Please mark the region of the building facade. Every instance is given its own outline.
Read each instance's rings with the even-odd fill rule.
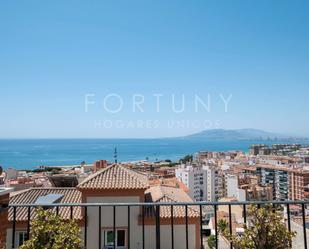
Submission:
[[[7,231],[8,223],[8,211],[9,197],[9,193],[14,189],[8,188],[2,188],[1,186],[0,191],[0,249],[1,249],[5,248],[5,244]]]
[[[178,202],[192,202],[192,199],[182,190],[178,188],[162,186],[149,187],[147,178],[143,175],[118,164],[115,164],[97,172],[83,181],[75,188],[34,188],[12,195],[10,202],[11,204],[36,203],[38,198],[54,194],[62,196],[59,203],[110,203],[114,204],[121,203],[142,203],[147,202],[154,203],[169,202],[173,203]],[[147,248],[152,249],[156,249],[156,207],[144,209],[138,206],[130,206],[130,213],[127,206],[104,206],[96,207],[88,207],[87,216],[87,248],[98,248],[100,244],[102,249],[114,248],[114,232],[113,228],[114,224],[114,211],[115,213],[115,228],[116,248],[121,249],[126,249],[128,245],[128,236],[130,236],[130,247],[137,249]],[[174,248],[185,249],[186,245],[186,236],[184,236],[186,228],[186,214],[188,214],[188,242],[191,248],[200,249],[199,216],[199,212],[193,207],[188,207],[187,213],[184,207],[174,208],[173,220],[174,224]],[[171,208],[168,206],[162,206],[159,210],[160,220],[161,248],[167,249],[171,248],[171,235],[170,231],[171,217]],[[26,238],[27,218],[27,210],[24,208],[17,208],[16,215],[15,248],[21,245]],[[81,235],[84,239],[85,213],[81,207],[73,207],[73,218],[79,223],[82,233]],[[7,230],[7,249],[12,249],[12,240],[13,208],[9,209],[9,227]],[[69,207],[60,207],[58,211],[59,216],[63,219],[70,219]],[[143,228],[142,223],[144,223],[144,241],[145,245],[142,244]],[[128,232],[128,219],[130,216],[130,235]],[[31,219],[35,218],[35,212],[31,212]],[[142,222],[142,211],[144,214],[144,222]]]
[[[182,165],[182,166],[176,169],[175,171],[175,175],[177,179],[178,179],[188,187],[190,197],[194,200],[197,201],[204,201],[208,200],[207,191],[207,171],[205,171],[202,167],[195,165]]]
[[[258,164],[256,167],[256,172],[259,177],[261,185],[268,185],[272,186],[272,191],[274,200],[303,200],[308,199],[309,171],[301,168],[296,168],[286,167],[274,165],[265,164],[265,165]]]
[[[239,201],[246,201],[246,191],[243,189],[239,188],[239,185],[238,176],[233,174],[225,174],[225,185],[226,191],[225,189],[226,197],[229,198],[235,198]]]
[[[177,179],[178,179],[188,187],[190,197],[196,201],[215,201],[219,199],[222,195],[222,178],[219,174],[219,170],[214,166],[202,165],[198,164],[198,165],[191,164],[189,165],[182,165],[178,168],[176,170],[175,174]]]

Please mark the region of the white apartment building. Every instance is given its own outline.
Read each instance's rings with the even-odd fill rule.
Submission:
[[[226,174],[225,177],[225,185],[226,191],[225,189],[226,197],[230,198],[234,197],[235,198],[239,201],[246,201],[246,191],[238,187],[238,176],[233,174]]]
[[[206,172],[207,178],[206,184],[207,194],[207,201],[216,201],[222,197],[223,188],[222,190],[223,185],[222,182],[222,178],[219,174],[219,172],[218,168],[212,165],[205,165],[207,166],[203,166],[203,170]]]
[[[189,195],[193,200],[198,201],[203,201],[207,200],[207,191],[206,187],[207,177],[207,172],[203,170],[200,166],[194,165],[181,165],[180,167],[176,169],[175,174],[177,179],[178,179],[182,182],[188,187],[189,191]]]
[[[218,174],[218,170],[213,166],[207,166],[195,165],[191,164],[189,165],[182,165],[176,169],[175,174],[177,179],[184,183],[188,188],[190,197],[196,201],[216,201],[220,197],[221,193],[221,188],[222,182]]]

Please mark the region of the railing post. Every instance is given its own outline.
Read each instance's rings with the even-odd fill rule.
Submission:
[[[307,249],[307,243],[306,228],[306,222],[305,209],[305,205],[306,204],[302,203],[302,212],[303,224],[303,228],[304,244],[304,248]]]
[[[127,224],[128,222],[127,226],[128,224],[128,247],[126,248],[130,249],[130,207],[128,204],[128,219]]]
[[[158,204],[156,207],[156,249],[160,249],[160,207]]]
[[[13,224],[12,239],[12,248],[14,249],[15,247],[15,240],[16,224],[16,207],[14,207],[13,210]]]
[[[189,249],[188,233],[188,207],[186,204],[185,209],[185,215],[186,229],[186,249]]]
[[[290,215],[290,206],[291,205],[287,204],[287,214],[288,224],[288,228],[289,232],[291,232],[291,228]],[[292,248],[292,241],[291,239],[290,247]]]
[[[28,207],[27,222],[27,240],[29,240],[30,236],[30,226],[31,212],[31,207]]]
[[[203,216],[202,207],[203,209],[202,205],[198,206],[200,207],[200,248],[203,249]]]
[[[174,249],[174,207],[175,206],[171,205],[171,241],[172,249]]]
[[[142,248],[145,249],[145,206],[142,206]]]
[[[232,216],[231,209],[231,205],[230,203],[228,207],[229,209],[229,226],[230,234],[232,237]],[[233,244],[234,243],[230,242],[230,249],[233,249]]]
[[[99,234],[99,249],[103,248],[102,247],[101,244],[102,243],[101,239],[102,241],[101,236],[101,232],[102,234],[101,227],[101,206],[99,206],[99,223],[98,227],[99,231],[98,230]]]
[[[86,249],[87,247],[87,206],[85,206],[84,219],[84,248]]]
[[[287,204],[287,214],[288,224],[288,228],[289,232],[291,232],[291,228],[290,215],[290,206],[291,205]]]
[[[113,209],[113,248],[116,249],[116,207],[114,204]]]
[[[217,205],[214,205],[215,219],[215,248],[218,249],[218,234],[217,219]]]
[[[243,204],[243,211],[244,221],[244,225],[246,225],[247,221],[247,217],[246,204]]]

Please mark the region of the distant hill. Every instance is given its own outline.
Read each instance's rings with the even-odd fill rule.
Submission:
[[[238,129],[234,130],[216,129],[210,129],[212,130],[207,130],[194,134],[187,136],[183,138],[190,139],[196,139],[217,140],[291,140],[304,139],[302,138],[298,138],[287,135],[278,134],[261,130],[255,129]]]

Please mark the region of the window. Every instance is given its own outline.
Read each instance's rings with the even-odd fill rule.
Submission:
[[[121,246],[124,247],[125,245],[125,231],[123,230],[118,230],[117,233],[117,246]]]
[[[109,246],[113,246],[114,242],[114,240],[113,231],[106,231],[106,245]]]
[[[105,230],[104,233],[104,247],[102,248],[107,249],[114,248],[114,234],[113,230]],[[123,249],[121,248],[125,248],[126,243],[126,239],[125,230],[121,229],[117,230],[116,231],[116,248]]]
[[[16,239],[17,239],[16,243],[18,247],[22,246],[23,244],[27,239],[27,232],[21,231],[17,231],[16,234]]]

